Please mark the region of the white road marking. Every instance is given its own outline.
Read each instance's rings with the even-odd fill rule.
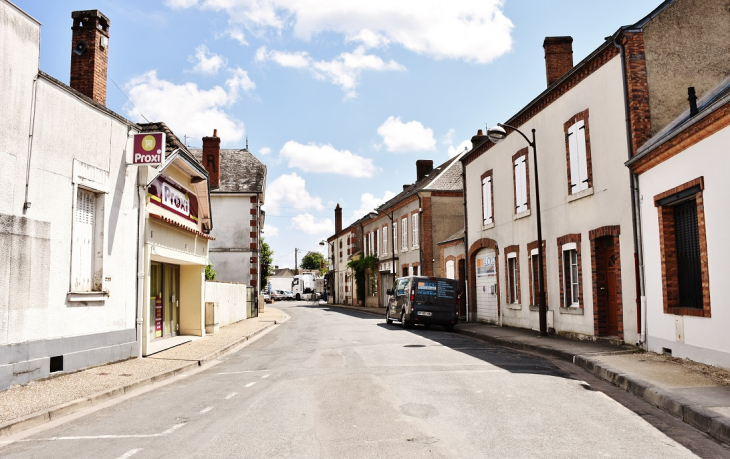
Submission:
[[[185,425],[185,423],[181,423],[173,426],[169,429],[163,432],[154,434],[109,435],[87,436],[50,437],[49,438],[33,439],[29,439],[19,440],[24,442],[39,441],[48,441],[71,440],[84,440],[107,439],[143,438],[148,438],[163,437],[168,435],[179,429]]]
[[[240,374],[249,373],[253,372],[253,370],[249,370],[250,371],[227,372],[219,373],[217,374],[219,375],[225,375]]]
[[[200,411],[200,414],[204,414],[212,410],[213,409],[212,405],[211,407],[208,407]]]
[[[142,448],[137,448],[139,449],[134,449],[127,452],[118,458],[119,459],[127,459],[129,458],[138,452],[142,450]]]
[[[245,387],[247,388],[252,386],[257,382],[252,382],[248,383]]]
[[[263,379],[265,379],[269,377],[271,375],[269,374],[265,374],[267,375],[263,375],[262,378]]]
[[[237,395],[237,392],[234,392],[230,394],[225,397],[226,400],[228,400],[232,398],[236,395]]]

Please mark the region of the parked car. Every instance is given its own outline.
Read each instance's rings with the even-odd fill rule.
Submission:
[[[386,311],[386,321],[389,325],[395,320],[399,320],[404,329],[414,325],[421,324],[427,327],[434,324],[443,326],[447,330],[452,330],[458,322],[459,303],[458,292],[458,282],[452,279],[420,276],[410,276],[396,279],[393,289],[389,289],[385,292],[390,296]]]
[[[264,302],[267,303],[273,303],[273,300],[270,295],[268,291],[263,291]]]
[[[295,296],[294,296],[293,292],[285,290],[284,289],[285,299],[289,301],[295,300]]]
[[[285,294],[283,290],[271,290],[271,295],[274,301],[278,301],[285,300],[287,299]]]

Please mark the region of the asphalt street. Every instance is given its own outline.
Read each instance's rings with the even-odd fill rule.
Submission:
[[[219,364],[169,384],[161,384],[142,394],[19,439],[0,448],[0,456],[11,458],[208,458],[212,457],[265,458],[561,457],[640,458],[730,457],[730,451],[692,428],[636,398],[593,377],[572,365],[475,341],[436,327],[405,330],[369,314],[298,303],[276,303],[292,318],[239,351],[220,358]]]

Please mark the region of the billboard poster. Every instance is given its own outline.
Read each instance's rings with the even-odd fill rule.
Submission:
[[[486,257],[476,258],[476,271],[477,277],[488,277],[496,275],[495,256],[484,256]]]
[[[164,163],[164,158],[166,137],[164,133],[157,132],[155,133],[142,133],[133,135],[133,153],[132,164],[137,165],[158,165]]]
[[[148,187],[148,194],[151,203],[154,203],[166,209],[191,221],[197,223],[199,215],[198,201],[196,195],[183,187],[164,175],[160,175],[152,181]]]
[[[163,309],[161,293],[156,296],[155,301],[155,337],[158,338],[162,337],[162,309]]]

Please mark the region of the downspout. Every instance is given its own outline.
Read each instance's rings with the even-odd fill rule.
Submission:
[[[466,279],[464,279],[465,290],[464,295],[466,317],[466,321],[470,323],[471,315],[469,299],[470,299],[468,280],[469,282],[469,272],[468,241],[468,222],[466,180],[464,157],[460,159],[462,166],[462,187],[464,214],[464,232],[463,243],[464,247],[465,275]]]
[[[644,265],[643,258],[643,241],[641,237],[641,214],[638,204],[640,200],[639,183],[637,175],[630,169],[630,187],[632,215],[635,273],[637,320],[638,346],[646,349],[647,313],[646,309]],[[614,46],[618,48],[621,57],[622,79],[624,98],[627,150],[629,161],[633,156],[633,151],[631,135],[632,130],[631,125],[625,51],[624,46],[617,42],[618,35],[624,30],[619,30],[612,38]]]
[[[25,193],[23,210],[24,214],[30,208],[31,204],[29,201],[29,183],[31,162],[35,120],[37,96],[37,82],[39,75],[37,73],[33,80],[32,87],[32,96],[31,113],[30,113],[28,149],[26,170]]]
[[[418,203],[418,221],[419,229],[418,234],[419,242],[418,240],[419,248],[419,275],[423,275],[423,270],[424,262],[423,257],[422,238],[421,236],[423,231],[422,218],[421,220],[422,210],[421,195],[417,191]]]
[[[136,335],[138,346],[137,358],[143,358],[143,344],[142,339],[143,333],[144,295],[144,287],[146,274],[144,249],[146,245],[144,235],[145,231],[146,203],[147,167],[139,167],[137,177],[138,199],[138,225],[137,244],[138,248],[137,259],[137,303],[136,326]],[[128,126],[128,140],[129,138],[129,128]],[[126,157],[126,146],[125,148],[125,159]]]

